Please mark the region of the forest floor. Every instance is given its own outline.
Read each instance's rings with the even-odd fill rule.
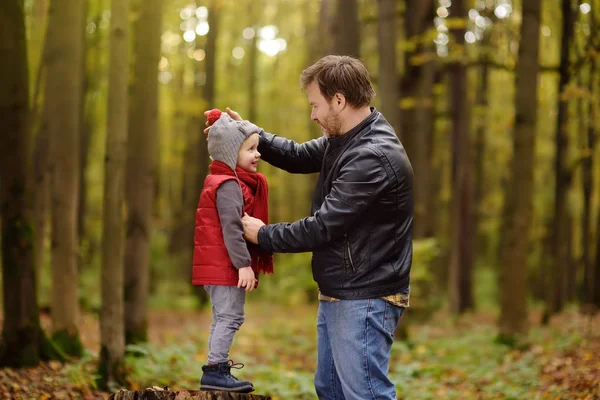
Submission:
[[[409,324],[409,341],[395,341],[389,374],[397,387],[399,399],[600,399],[600,316],[589,319],[572,310],[553,318],[548,326],[540,327],[538,313],[532,312],[531,321],[530,345],[520,351],[495,343],[495,316],[491,313],[472,313],[456,319],[440,313],[426,323],[410,322],[410,312],[404,315]],[[247,366],[236,374],[240,378],[252,380],[259,394],[269,395],[275,399],[315,399],[312,377],[316,360],[315,320],[316,306],[285,307],[251,302],[247,307],[246,322],[237,336],[232,351],[232,359]],[[174,390],[197,388],[206,353],[206,339],[211,317],[208,311],[165,311],[151,311],[149,326],[150,344],[130,347],[137,356],[128,357],[129,389],[139,389],[154,385],[167,386]],[[99,325],[95,314],[85,314],[82,319],[80,334],[88,352],[82,359],[62,365],[56,362],[46,363],[36,368],[0,369],[0,399],[107,399],[110,393],[96,391],[93,383],[99,345]],[[49,317],[43,315],[43,325],[49,327]]]

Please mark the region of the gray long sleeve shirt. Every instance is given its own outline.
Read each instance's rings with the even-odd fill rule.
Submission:
[[[243,237],[243,226],[241,220],[244,204],[242,192],[239,183],[234,180],[228,180],[219,186],[216,195],[216,205],[222,229],[225,244],[228,254],[236,268],[246,267],[251,265],[251,258],[246,241]]]

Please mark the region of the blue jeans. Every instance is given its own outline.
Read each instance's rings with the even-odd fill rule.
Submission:
[[[396,400],[395,386],[388,377],[393,334],[405,309],[393,305],[381,299],[366,299],[364,300],[343,300],[335,302],[320,301],[318,312],[317,330],[318,336],[318,358],[314,381],[317,394],[320,400]]]

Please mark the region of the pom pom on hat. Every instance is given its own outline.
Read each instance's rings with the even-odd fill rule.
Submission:
[[[219,119],[222,113],[222,111],[218,109],[211,109],[208,113],[207,115],[208,125],[211,126]]]

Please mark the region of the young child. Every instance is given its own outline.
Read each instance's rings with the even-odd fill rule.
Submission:
[[[213,161],[209,167],[210,173],[205,180],[196,215],[192,280],[193,285],[203,285],[210,296],[212,307],[213,321],[210,329],[208,363],[202,367],[201,389],[241,392],[252,392],[254,388],[251,382],[239,380],[231,375],[231,368],[242,368],[244,364],[236,364],[229,360],[229,352],[234,336],[244,321],[244,308],[246,292],[258,287],[258,273],[273,273],[273,257],[257,246],[247,243],[243,238],[243,228],[241,217],[246,213],[268,223],[268,190],[265,176],[256,172],[260,154],[257,149],[259,140],[257,127],[247,121],[236,121],[214,109],[218,118],[209,130],[208,139],[208,151]]]

